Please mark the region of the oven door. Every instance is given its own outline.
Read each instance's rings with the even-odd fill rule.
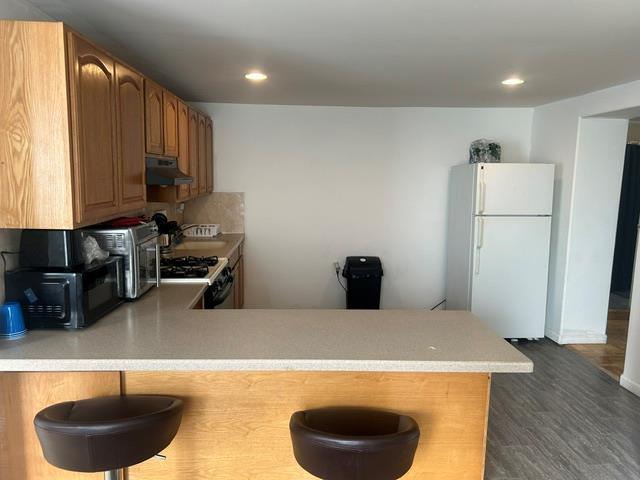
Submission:
[[[158,239],[155,237],[136,246],[136,255],[137,263],[136,267],[137,273],[137,279],[136,298],[140,296],[147,291],[158,284],[158,280],[160,260]]]
[[[221,303],[214,307],[214,308],[219,309],[233,309],[234,307],[234,288],[232,284],[229,287],[228,293],[225,296]]]
[[[213,285],[205,292],[204,299],[204,309],[234,309],[234,277],[230,270],[227,266],[221,274],[219,279],[217,279]]]

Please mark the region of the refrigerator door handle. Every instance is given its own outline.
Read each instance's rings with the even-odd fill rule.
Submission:
[[[478,219],[478,231],[476,244],[475,267],[475,273],[477,276],[480,272],[480,250],[482,249],[484,240],[484,218],[480,217]]]
[[[480,176],[479,193],[479,212],[480,214],[484,213],[485,209],[486,201],[486,183],[484,177],[484,169],[482,169],[481,172]]]

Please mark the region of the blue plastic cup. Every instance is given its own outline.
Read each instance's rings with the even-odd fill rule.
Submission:
[[[20,337],[24,335],[26,331],[21,305],[19,302],[8,302],[0,305],[0,338],[8,338],[8,339]]]

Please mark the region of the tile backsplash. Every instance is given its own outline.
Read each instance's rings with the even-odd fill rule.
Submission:
[[[146,216],[150,217],[156,212],[160,210],[166,210],[168,219],[170,221],[174,220],[181,224],[183,223],[183,214],[178,207],[181,204],[175,204],[152,202],[148,202],[144,212]]]
[[[213,223],[220,224],[223,233],[244,233],[244,193],[240,192],[214,192],[214,193],[195,199],[185,203],[184,218],[184,223]]]

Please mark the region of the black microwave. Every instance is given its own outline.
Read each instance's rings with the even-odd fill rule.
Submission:
[[[87,327],[122,303],[123,291],[123,261],[121,257],[114,256],[101,263],[77,267],[73,269],[45,269],[27,268],[6,272],[5,279],[6,301],[17,301],[21,303],[27,329],[58,328],[76,329]]]

